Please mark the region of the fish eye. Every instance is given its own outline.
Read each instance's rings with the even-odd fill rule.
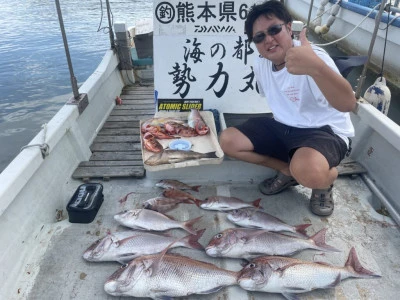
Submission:
[[[215,237],[219,239],[222,238],[223,234],[222,233],[218,233]]]
[[[256,266],[256,264],[254,263],[250,263],[248,266],[251,268],[255,268]]]
[[[129,264],[127,263],[122,265],[121,265],[120,269],[124,269],[128,267]]]

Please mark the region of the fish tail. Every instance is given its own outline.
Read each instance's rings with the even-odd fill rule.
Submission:
[[[260,201],[263,199],[259,198],[255,200],[252,202],[252,205],[257,208],[261,208],[262,210],[262,206],[260,206]]]
[[[306,232],[306,229],[310,226],[312,225],[310,224],[299,224],[301,225],[297,225],[294,227],[296,232],[304,237],[309,238],[309,237]]]
[[[207,229],[201,229],[196,232],[196,234],[191,234],[185,237],[184,240],[185,244],[187,244],[190,248],[202,250],[204,249],[203,245],[201,245],[198,241],[201,237],[205,231]]]
[[[193,186],[192,185],[191,190],[197,191],[195,192],[199,192],[199,187],[200,189],[201,185],[196,185],[198,186]]]
[[[208,152],[204,154],[205,156],[205,158],[218,158],[218,155],[217,157],[216,152]]]
[[[355,277],[367,278],[370,277],[381,277],[381,275],[376,274],[369,270],[363,267],[360,262],[356,253],[356,251],[354,247],[353,246],[350,250],[348,258],[345,264],[345,268],[349,270],[351,273],[355,274]]]
[[[195,235],[197,234],[197,232],[193,227],[194,223],[195,223],[200,220],[203,216],[201,216],[194,219],[189,220],[184,222],[182,227],[187,231],[192,234]]]
[[[334,247],[327,244],[326,245],[325,238],[327,228],[324,228],[309,238],[315,243],[315,246],[320,250],[336,252],[341,252],[341,251]]]
[[[194,205],[195,203],[197,207],[201,207],[200,206],[203,201],[199,199],[195,198],[194,199],[190,199],[194,202]]]

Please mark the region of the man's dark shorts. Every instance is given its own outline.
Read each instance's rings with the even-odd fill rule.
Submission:
[[[277,158],[288,163],[295,152],[299,147],[309,147],[315,149],[325,156],[328,161],[330,168],[337,166],[344,157],[348,151],[347,145],[344,140],[334,133],[330,126],[327,125],[319,128],[300,128],[288,126],[278,122],[272,118],[264,117],[250,119],[244,123],[235,127],[248,137],[253,144],[255,152],[261,154]]]

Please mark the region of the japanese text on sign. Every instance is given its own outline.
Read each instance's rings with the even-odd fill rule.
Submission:
[[[244,22],[250,8],[256,1],[188,1],[184,2],[172,0],[170,1],[154,1],[154,23],[155,87],[163,98],[172,98],[189,99],[198,97],[204,99],[204,109],[214,108],[232,112],[238,111],[243,112],[243,104],[248,112],[257,112],[270,111],[265,101],[258,93],[258,88],[253,71],[252,64],[254,57],[258,52],[254,46],[244,33]]]

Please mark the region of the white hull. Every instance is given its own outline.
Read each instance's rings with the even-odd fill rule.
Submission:
[[[43,160],[39,147],[27,148],[20,153],[0,175],[1,180],[0,191],[0,244],[1,252],[0,264],[2,270],[9,270],[1,273],[1,279],[4,285],[1,290],[0,299],[13,299],[18,288],[13,287],[26,266],[27,259],[37,259],[36,255],[40,255],[44,249],[40,249],[40,243],[37,239],[42,227],[54,222],[56,210],[64,208],[71,195],[71,175],[81,161],[88,160],[91,154],[89,147],[114,105],[114,101],[110,100],[120,93],[124,84],[120,73],[117,67],[118,63],[117,57],[112,51],[108,51],[99,67],[80,88],[80,93],[87,93],[89,98],[89,106],[80,116],[75,105],[64,105],[48,124],[45,142],[49,145],[50,151],[49,155]],[[42,130],[29,144],[41,144],[43,140],[44,130]]]

